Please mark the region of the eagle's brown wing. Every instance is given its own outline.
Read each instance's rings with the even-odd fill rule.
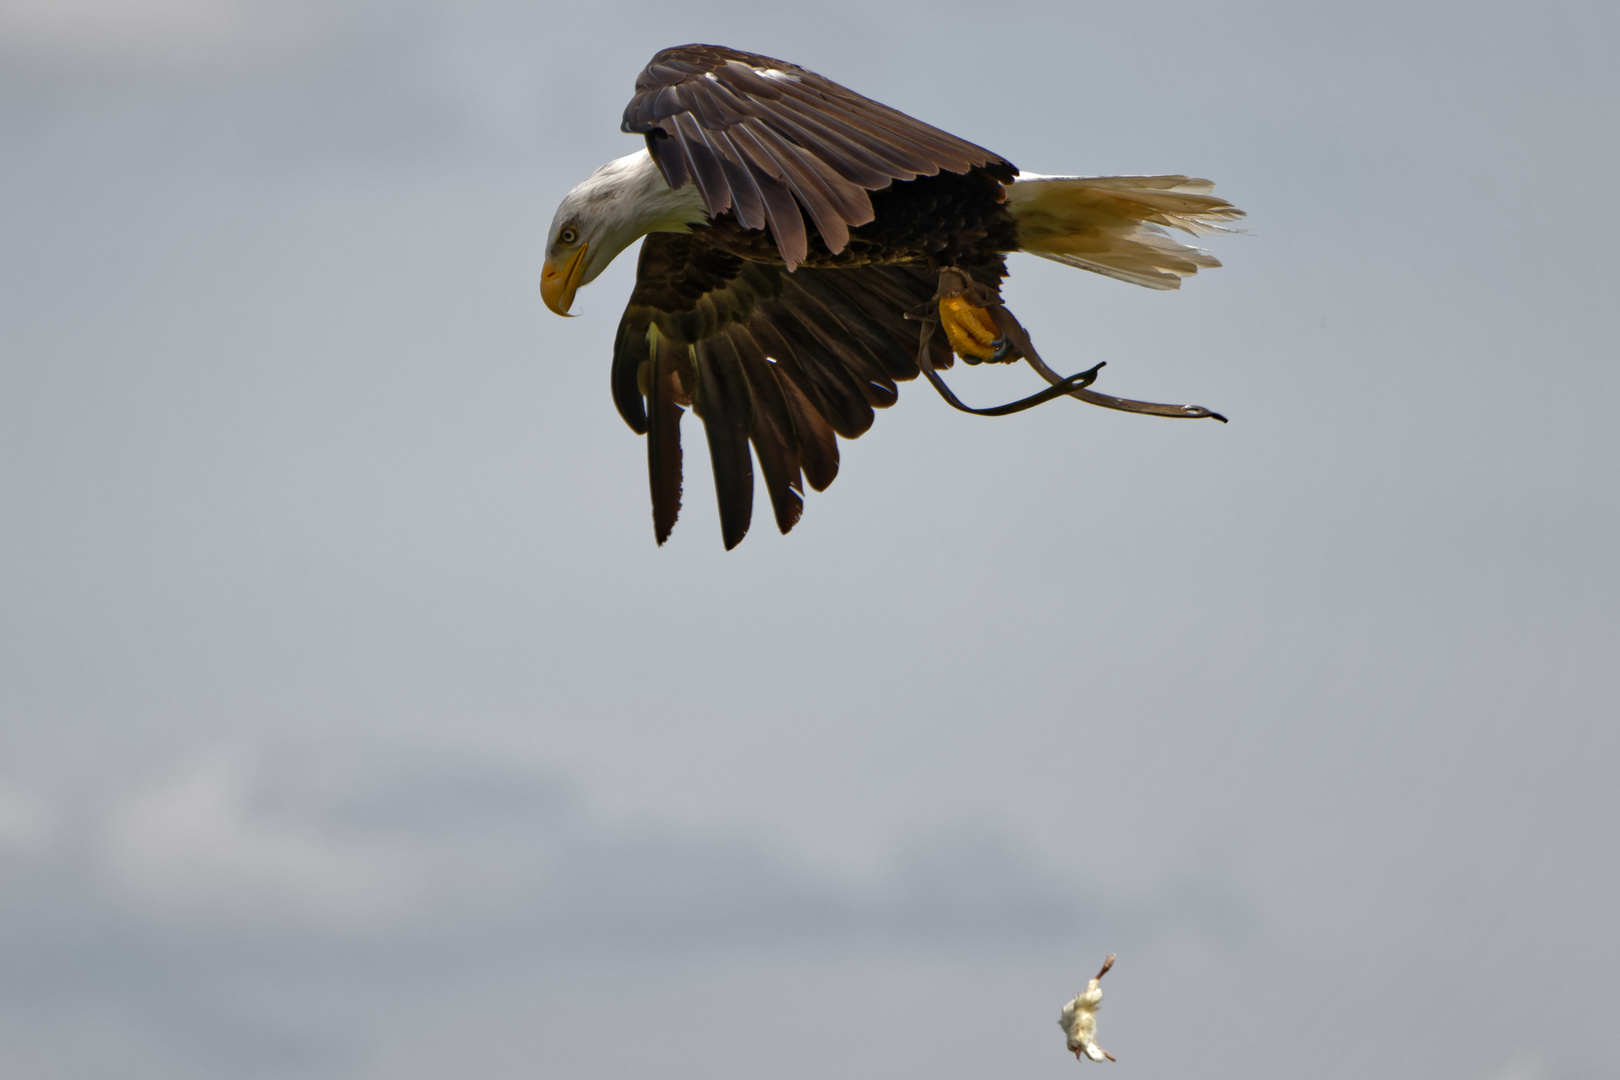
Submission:
[[[659,51],[636,81],[636,93],[624,112],[623,131],[645,134],[651,154],[671,188],[695,183],[711,218],[731,210],[746,229],[770,228],[789,270],[806,260],[808,241],[801,205],[831,253],[843,250],[851,227],[874,220],[868,193],[899,180],[981,167],[1006,182],[1018,171],[998,155],[874,101],[796,65],[719,46],[689,45]]]
[[[839,456],[835,434],[852,440],[870,428],[874,410],[897,400],[896,382],[916,378],[917,325],[903,316],[934,297],[937,276],[902,265],[877,265],[837,270],[802,267],[790,274],[783,267],[747,261],[709,245],[702,229],[690,234],[651,233],[642,243],[636,286],[617,332],[612,376],[614,400],[626,423],[647,437],[655,535],[661,545],[674,527],[681,500],[680,418],[689,404],[704,422],[713,466],[725,548],[735,547],[746,534],[752,515],[753,479],[749,443],[758,457],[781,533],[789,532],[802,512],[803,479],[821,491],[837,476]],[[950,367],[954,357],[942,334],[933,336],[929,354],[935,367]]]

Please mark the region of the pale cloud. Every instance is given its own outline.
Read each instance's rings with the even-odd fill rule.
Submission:
[[[1538,1055],[1528,1050],[1519,1050],[1510,1057],[1496,1070],[1489,1074],[1488,1080],[1548,1080],[1551,1072],[1546,1062]]]
[[[53,825],[50,812],[43,802],[26,790],[0,782],[0,851],[31,853],[43,851],[49,847],[53,838]]]
[[[609,830],[576,814],[549,782],[489,767],[421,766],[390,776],[387,769],[317,770],[273,748],[201,751],[108,803],[99,818],[96,846],[117,906],[155,923],[209,926],[247,934],[288,931],[375,938],[520,927],[550,942],[656,941],[681,933],[713,943],[738,937],[927,940],[1037,935],[1077,915],[1092,918],[1092,906],[1033,869],[991,831],[955,836],[898,855],[869,888],[840,887],[775,854],[735,839],[679,835],[646,826]]]
[[[108,870],[120,887],[160,914],[238,922],[314,924],[340,929],[356,928],[399,914],[414,881],[411,862],[401,852],[336,836],[297,816],[279,814],[255,800],[263,786],[246,756],[222,754],[199,759],[159,782],[140,789],[111,807],[105,826],[105,854]]]
[[[57,60],[150,65],[225,61],[286,43],[308,27],[310,8],[303,3],[269,3],[252,0],[3,0],[0,4],[0,52]]]
[[[232,1077],[384,1077],[406,1080],[433,1074],[434,1063],[397,1064],[446,1036],[433,1022],[396,1021],[456,985],[477,999],[493,986],[506,1012],[519,999],[524,1039],[537,1038],[535,1053],[571,1060],[590,1039],[579,982],[605,970],[630,983],[718,965],[754,988],[743,997],[778,995],[806,962],[812,979],[850,980],[876,998],[869,979],[940,962],[967,970],[1006,951],[1020,964],[1071,969],[1072,941],[1105,932],[1111,915],[1052,882],[987,822],[891,856],[878,880],[858,888],[820,876],[779,847],[651,819],[604,824],[548,769],[521,770],[506,762],[351,743],[312,754],[308,745],[268,741],[206,746],[157,764],[112,799],[80,801],[68,790],[47,790],[49,805],[66,807],[47,855],[32,859],[0,933],[0,1073],[52,1079],[102,1074],[105,1061],[133,1080]],[[563,1002],[564,1018],[533,1022],[551,997]],[[558,1037],[573,1038],[575,1050],[551,1047]],[[662,1017],[646,1021],[660,1039]]]

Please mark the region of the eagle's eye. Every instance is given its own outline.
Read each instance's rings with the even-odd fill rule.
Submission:
[[[558,238],[560,243],[571,245],[577,241],[578,237],[578,232],[574,227],[568,226],[561,230]]]

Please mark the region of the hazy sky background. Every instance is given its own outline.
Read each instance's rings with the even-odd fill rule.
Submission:
[[[1611,3],[744,4],[0,0],[0,1075],[22,1079],[895,1078],[1075,1077],[1055,1017],[1108,951],[1120,954],[1100,1020],[1109,1080],[1390,1077],[1447,1080],[1600,1080],[1620,1076],[1613,973],[1620,967],[1620,365],[1616,361],[1620,8]],[[1213,242],[1226,266],[1162,294],[1019,256],[1007,295],[1051,362],[1068,372],[1109,360],[1099,390],[1220,408],[1233,423],[1167,422],[1059,402],[1008,420],[965,417],[909,384],[785,539],[761,509],[741,549],[722,552],[699,427],[687,424],[688,506],[669,546],[653,546],[642,446],[608,398],[609,344],[634,272],[626,256],[558,320],[537,296],[544,233],[558,199],[593,167],[638,145],[616,129],[636,73],[659,46],[714,41],[788,58],[1047,173],[1193,172],[1250,212],[1249,234]],[[981,404],[1031,391],[1032,374],[959,370],[956,391]]]

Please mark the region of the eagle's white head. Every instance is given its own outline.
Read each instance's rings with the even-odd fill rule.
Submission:
[[[692,183],[671,191],[648,152],[643,149],[599,167],[562,200],[550,228],[540,291],[547,306],[560,315],[567,315],[578,287],[595,279],[622,250],[650,232],[684,232],[708,219],[699,191]]]

